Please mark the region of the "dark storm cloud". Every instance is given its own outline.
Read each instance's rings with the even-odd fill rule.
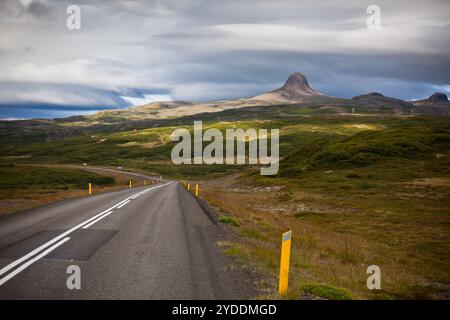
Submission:
[[[430,1],[376,1],[381,8],[382,29],[374,32],[366,28],[366,9],[373,1],[350,0],[346,1],[252,0],[209,1],[203,0],[126,1],[48,0],[2,0],[0,7],[0,104],[43,105],[89,108],[124,107],[161,98],[201,101],[254,95],[280,86],[291,72],[299,71],[306,74],[312,86],[325,94],[348,97],[374,90],[403,99],[423,98],[435,91],[448,91],[450,86],[450,39],[450,2],[434,0]],[[82,30],[70,31],[66,28],[66,7],[73,4],[80,5],[82,12]]]
[[[27,6],[26,11],[31,14],[40,17],[45,16],[49,14],[49,9],[46,3],[47,2],[43,2],[33,1]]]
[[[112,107],[117,106],[125,107],[131,105],[127,101],[121,98],[122,92],[102,89],[80,85],[68,84],[38,83],[23,82],[19,83],[0,82],[0,101],[9,105],[16,103],[23,105],[32,105],[38,102],[42,104],[55,105],[60,105],[63,109],[66,102],[69,106],[76,105],[80,107],[99,107],[105,105]],[[131,94],[138,97],[141,93],[139,91],[133,91]],[[42,98],[36,102],[35,96],[41,96]]]

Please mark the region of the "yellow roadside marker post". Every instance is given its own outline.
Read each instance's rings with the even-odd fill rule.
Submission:
[[[282,235],[282,242],[281,253],[280,266],[279,287],[279,291],[280,295],[283,295],[287,292],[288,288],[289,266],[290,262],[291,236],[291,230]]]
[[[187,185],[187,189],[189,192],[190,188],[190,183],[188,183]]]
[[[196,197],[200,196],[199,195],[199,186],[200,185],[196,184],[195,193]]]
[[[144,186],[148,185],[147,184],[146,180],[144,180]]]
[[[90,182],[88,186],[89,191],[89,195],[92,195],[92,185]]]
[[[132,181],[130,179],[129,184],[129,188],[132,188]]]

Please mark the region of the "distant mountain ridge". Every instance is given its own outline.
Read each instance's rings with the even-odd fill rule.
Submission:
[[[284,84],[280,88],[248,98],[242,98],[201,103],[182,101],[164,101],[151,103],[126,109],[104,110],[91,115],[69,117],[55,120],[60,123],[65,122],[75,125],[104,125],[142,120],[158,120],[171,119],[203,113],[210,113],[233,109],[272,106],[289,105],[308,106],[325,112],[348,113],[350,107],[357,112],[368,108],[372,112],[387,112],[399,115],[418,114],[441,115],[450,115],[450,103],[446,94],[438,92],[426,99],[415,101],[406,101],[385,96],[381,93],[375,92],[356,96],[350,99],[327,96],[313,89],[310,85],[305,75],[299,72],[295,72],[289,76]]]
[[[442,93],[436,93],[424,100],[411,102],[385,96],[381,93],[373,92],[357,96],[350,99],[327,96],[313,89],[303,73],[296,72],[289,75],[285,83],[279,88],[253,97],[198,103],[182,101],[172,101],[154,102],[144,105],[120,110],[102,111],[90,116],[84,116],[85,120],[96,123],[101,122],[115,123],[128,120],[169,119],[209,112],[218,112],[231,109],[254,107],[284,105],[303,105],[315,107],[340,113],[345,113],[345,107],[353,107],[357,110],[368,108],[372,111],[385,112],[389,110],[395,114],[416,114],[449,115],[450,111],[449,103],[446,95]]]
[[[450,115],[450,103],[446,94],[440,92],[436,92],[426,99],[421,100],[413,101],[414,108],[417,113],[424,113],[442,115]]]
[[[372,92],[370,93],[353,97],[352,100],[356,101],[360,103],[365,107],[369,107],[388,108],[394,110],[395,113],[400,114],[407,113],[411,113],[414,107],[412,103],[399,99],[384,96],[383,94],[376,92]]]

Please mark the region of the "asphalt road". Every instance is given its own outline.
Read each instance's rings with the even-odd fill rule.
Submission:
[[[151,176],[143,174],[130,172],[121,170],[91,166],[83,166],[67,165],[64,167],[69,167],[86,170],[86,171],[99,172],[106,172],[119,173],[119,174],[127,176],[131,178],[149,179],[163,181],[162,177],[160,176]]]
[[[164,182],[157,185],[129,189],[63,201],[0,218],[0,299],[238,299],[247,298],[247,289],[239,277],[225,270],[226,260],[217,247],[215,234],[218,227],[203,211],[193,196],[176,182]],[[81,274],[81,289],[69,290],[66,283],[71,274],[66,272],[70,265],[79,266]]]

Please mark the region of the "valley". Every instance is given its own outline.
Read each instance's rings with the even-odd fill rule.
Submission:
[[[358,104],[343,100],[338,101],[315,93],[301,102],[294,100],[289,103],[223,108],[170,118],[149,116],[134,109],[106,112],[93,116],[74,117],[66,119],[9,121],[0,123],[0,162],[2,203],[40,197],[35,191],[51,180],[51,188],[66,193],[56,181],[66,185],[75,176],[68,188],[82,192],[88,180],[111,187],[126,184],[93,172],[80,174],[80,169],[64,167],[83,164],[137,171],[200,184],[202,198],[216,209],[236,235],[233,239],[224,239],[217,244],[226,254],[269,275],[269,280],[259,284],[263,298],[275,298],[280,235],[290,228],[293,232],[292,270],[288,298],[312,297],[330,299],[448,299],[450,284],[448,244],[450,240],[450,119],[442,114],[424,114],[411,112],[410,103],[387,100],[377,95],[357,98]],[[169,138],[175,129],[185,129],[192,135],[194,121],[202,121],[204,131],[217,128],[225,137],[226,129],[279,129],[280,153],[279,172],[273,176],[261,176],[257,165],[247,163],[240,165],[174,164],[171,160],[171,151],[176,143]],[[382,274],[382,291],[369,291],[365,286],[367,265],[380,265]],[[439,102],[440,107],[432,110],[447,108],[448,102]],[[14,212],[13,206],[4,212]]]

